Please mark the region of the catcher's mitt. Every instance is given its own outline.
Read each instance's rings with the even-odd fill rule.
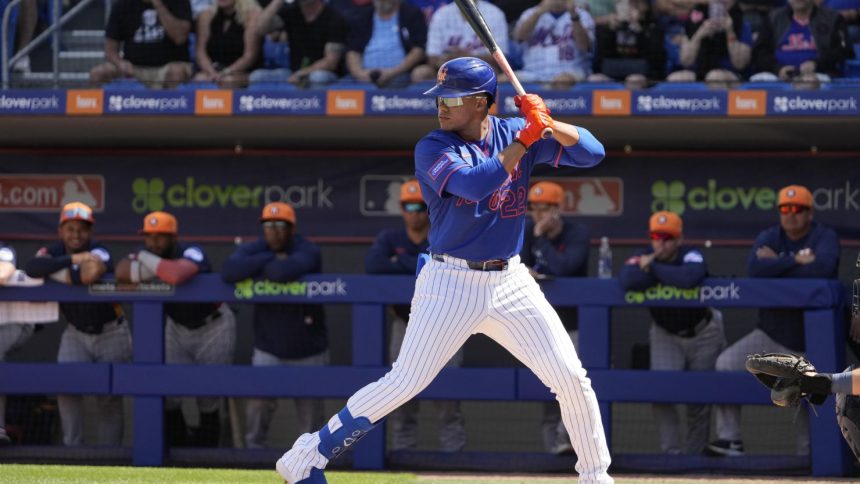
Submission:
[[[819,405],[825,401],[830,392],[832,383],[830,375],[817,373],[815,367],[804,356],[780,353],[748,355],[745,367],[754,376],[766,387],[771,390],[772,401],[778,406],[797,406],[802,398],[809,398],[810,402]]]

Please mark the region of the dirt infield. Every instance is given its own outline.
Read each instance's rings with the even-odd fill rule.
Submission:
[[[615,484],[704,484],[708,483],[731,484],[775,484],[798,483],[808,484],[842,482],[851,482],[848,478],[817,478],[797,476],[785,477],[770,477],[766,478],[710,475],[678,476],[638,475],[615,475]],[[418,473],[418,481],[423,483],[454,484],[463,484],[479,482],[496,482],[510,484],[539,484],[562,483],[576,483],[576,476],[542,475],[531,474],[525,475],[500,475],[459,473],[455,474],[432,474]]]

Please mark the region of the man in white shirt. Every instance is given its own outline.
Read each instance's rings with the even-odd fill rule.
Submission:
[[[413,70],[412,77],[412,82],[435,80],[438,69],[447,61],[459,57],[478,57],[495,66],[488,51],[465,19],[455,3],[450,3],[439,8],[431,18],[429,25],[426,51],[428,58],[428,63],[420,66]],[[478,0],[477,5],[502,51],[508,53],[508,26],[503,11],[496,6],[484,0]]]

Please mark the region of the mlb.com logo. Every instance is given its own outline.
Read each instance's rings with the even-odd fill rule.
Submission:
[[[624,186],[622,178],[612,177],[554,177],[546,180],[559,184],[563,190],[563,197],[560,209],[564,215],[608,217],[609,216],[622,216],[624,209]],[[541,178],[535,178],[534,182],[545,180]]]
[[[402,212],[400,201],[400,192],[402,184],[415,176],[407,175],[393,175],[364,175],[360,181],[360,211],[362,215],[371,217],[392,216],[400,216]]]

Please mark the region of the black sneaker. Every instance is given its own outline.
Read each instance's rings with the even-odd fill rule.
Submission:
[[[742,441],[730,441],[720,439],[722,440],[717,440],[709,444],[705,450],[705,455],[718,456],[740,456],[744,455],[744,450]]]

